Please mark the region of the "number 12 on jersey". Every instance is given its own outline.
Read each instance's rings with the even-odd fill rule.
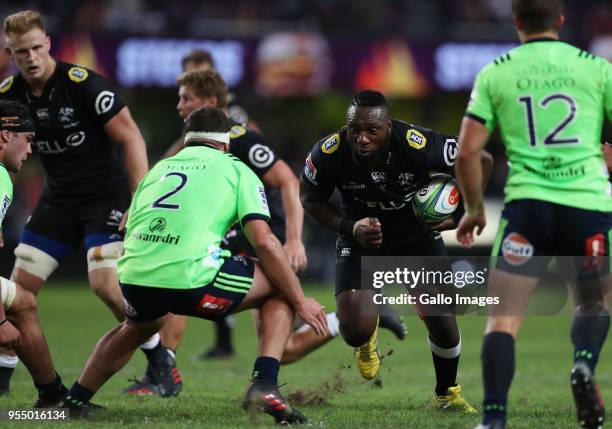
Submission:
[[[552,103],[565,103],[568,107],[568,113],[560,122],[549,130],[543,140],[544,145],[567,144],[576,144],[580,143],[579,138],[575,137],[567,138],[559,138],[558,135],[573,121],[576,116],[577,107],[574,99],[568,95],[559,93],[557,94],[552,94],[544,98],[536,105],[545,110]],[[529,144],[534,147],[537,145],[536,128],[536,116],[534,108],[534,100],[532,96],[521,96],[516,101],[524,104],[526,118],[529,135]]]

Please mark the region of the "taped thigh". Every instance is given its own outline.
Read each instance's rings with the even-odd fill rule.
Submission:
[[[16,256],[15,267],[40,278],[45,282],[51,274],[57,267],[60,263],[55,258],[43,251],[33,246],[21,242],[16,248],[14,252],[15,256]]]
[[[117,268],[117,261],[123,254],[123,241],[115,241],[112,242],[89,248],[87,252],[87,258],[88,272],[102,268]]]

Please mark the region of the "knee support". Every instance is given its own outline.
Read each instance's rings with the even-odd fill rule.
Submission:
[[[101,268],[117,268],[117,261],[123,254],[123,241],[115,241],[98,246],[92,247],[87,251],[87,258],[88,272]]]
[[[15,267],[23,270],[46,281],[59,264],[57,260],[48,254],[41,250],[28,244],[20,243],[16,248],[14,252],[15,256],[16,256]]]
[[[9,310],[13,302],[16,295],[16,285],[14,282],[3,277],[0,277],[0,297],[5,311]]]

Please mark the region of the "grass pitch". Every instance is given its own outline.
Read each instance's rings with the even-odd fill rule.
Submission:
[[[282,367],[279,381],[286,384],[281,390],[310,420],[311,426],[325,428],[471,428],[478,423],[478,417],[443,413],[433,410],[428,402],[434,386],[434,373],[423,324],[417,317],[407,316],[409,334],[405,342],[399,342],[387,331],[380,331],[379,344],[382,353],[388,354],[383,362],[380,383],[366,382],[360,378],[353,364],[352,350],[339,338],[297,363]],[[93,400],[108,409],[87,421],[48,422],[10,422],[4,417],[0,427],[17,428],[48,426],[107,428],[195,428],[230,428],[252,426],[273,426],[270,416],[250,416],[239,407],[251,371],[257,348],[257,341],[248,312],[238,315],[234,337],[237,356],[225,361],[199,361],[194,357],[212,344],[213,332],[211,322],[189,319],[186,335],[177,356],[184,383],[183,391],[178,398],[130,397],[120,394],[130,378],[141,377],[145,367],[145,356],[139,351],[129,364],[106,384]],[[517,345],[517,367],[509,404],[510,428],[577,428],[568,380],[572,352],[569,338],[570,316],[528,317]],[[116,323],[110,313],[84,284],[74,285],[51,283],[46,286],[40,296],[41,321],[57,368],[68,388],[78,376],[97,340]],[[485,317],[466,316],[459,319],[463,342],[463,350],[458,379],[467,398],[479,409],[482,398],[479,354]],[[0,410],[29,409],[35,398],[35,391],[27,370],[21,364],[14,374],[10,396],[0,398]],[[606,347],[602,353],[597,374],[604,399],[612,397],[612,364]],[[334,307],[332,287],[307,288],[307,293],[317,298],[329,309]]]

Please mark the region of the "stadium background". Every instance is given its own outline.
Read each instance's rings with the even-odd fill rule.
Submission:
[[[341,127],[352,91],[375,87],[389,96],[394,117],[449,133],[457,133],[475,74],[485,64],[517,43],[508,0],[440,0],[423,2],[418,0],[285,0],[173,1],[171,7],[166,1],[123,0],[50,2],[46,1],[2,1],[2,16],[25,7],[34,7],[44,14],[55,57],[96,69],[116,83],[144,135],[151,164],[181,132],[181,122],[176,112],[177,92],[176,82],[181,58],[193,48],[208,49],[233,94],[234,103],[244,107],[282,158],[299,174],[307,151],[315,141]],[[609,0],[567,0],[563,39],[612,60],[612,6]],[[0,269],[6,273],[12,265],[12,249],[42,187],[41,164],[30,160],[17,180],[14,202],[3,228],[7,244],[0,260]],[[311,261],[305,279],[321,281],[334,278],[333,232],[317,230],[307,218],[304,236]],[[504,178],[507,170],[501,146],[497,135],[488,147],[497,160],[487,193],[490,221],[481,245],[489,245],[495,230]],[[81,253],[70,258],[54,277],[76,277],[85,273]],[[15,72],[12,62],[2,53],[0,57],[0,78]],[[453,246],[452,232],[444,237]]]

